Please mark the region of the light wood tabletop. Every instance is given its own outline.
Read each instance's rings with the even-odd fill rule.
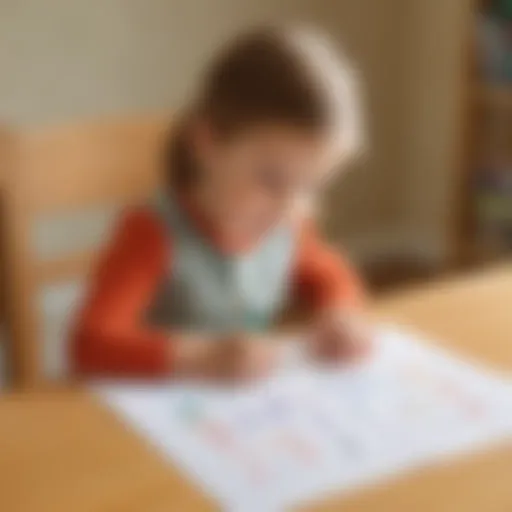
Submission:
[[[12,512],[194,512],[216,510],[214,506],[152,448],[125,428],[112,413],[102,407],[86,394],[78,391],[4,395],[0,400],[0,511]],[[376,316],[412,325],[444,341],[445,345],[479,361],[508,372],[512,369],[512,268],[508,266],[475,276],[442,282],[424,289],[407,292],[378,301],[373,308]],[[512,445],[503,446],[477,455],[465,456],[441,467],[433,466],[344,497],[334,498],[304,510],[358,512],[478,512],[510,512],[512,508]]]

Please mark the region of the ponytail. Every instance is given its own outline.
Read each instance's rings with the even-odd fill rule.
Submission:
[[[195,164],[188,137],[189,123],[189,116],[185,115],[179,120],[177,125],[173,126],[172,133],[169,137],[165,155],[166,179],[166,185],[172,190],[187,188],[194,182],[197,176],[197,169]]]

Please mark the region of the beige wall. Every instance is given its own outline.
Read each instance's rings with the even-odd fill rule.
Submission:
[[[129,111],[173,109],[181,103],[194,83],[201,66],[219,42],[241,27],[261,20],[298,19],[315,21],[327,27],[356,57],[365,81],[370,145],[371,149],[364,162],[333,186],[327,218],[329,231],[336,237],[344,240],[380,234],[380,240],[397,230],[406,237],[423,231],[430,244],[441,243],[446,218],[454,147],[459,54],[464,6],[471,1],[422,0],[77,0],[0,0],[0,115],[2,121],[31,125]]]
[[[368,153],[362,160],[362,164],[358,166],[344,178],[340,179],[332,194],[333,207],[329,211],[339,213],[331,217],[330,223],[334,233],[344,235],[344,239],[353,240],[371,238],[390,231],[396,220],[400,197],[395,190],[403,177],[397,164],[401,151],[400,142],[403,112],[402,98],[403,76],[403,66],[404,14],[399,0],[360,0],[340,2],[324,1],[322,5],[317,5],[321,21],[333,34],[337,34],[355,57],[363,78],[363,91],[366,102],[369,148]]]
[[[307,16],[309,2],[305,0],[145,0],[0,0],[0,58],[2,78],[0,82],[0,111],[3,118],[28,123],[48,122],[102,113],[132,110],[171,108],[179,103],[193,83],[200,66],[215,46],[231,32],[248,23],[264,19]]]
[[[400,189],[404,199],[399,220],[412,245],[419,247],[432,257],[444,259],[452,250],[456,208],[456,182],[461,169],[462,129],[466,105],[462,94],[467,84],[467,47],[472,18],[473,0],[448,1],[444,0],[402,0],[407,19],[405,36],[404,81],[405,88],[403,99],[404,122],[402,135],[403,147],[399,164],[401,169]]]

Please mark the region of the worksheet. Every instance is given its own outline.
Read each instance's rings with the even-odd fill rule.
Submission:
[[[275,512],[289,510],[295,505],[318,500],[330,494],[346,492],[419,465],[430,463],[495,442],[509,442],[512,438],[512,380],[463,362],[443,351],[435,344],[392,327],[382,327],[377,337],[375,355],[361,365],[348,368],[324,368],[302,357],[299,341],[290,340],[290,347],[283,347],[283,365],[270,379],[257,385],[235,389],[225,389],[171,384],[147,385],[94,385],[93,391],[139,433],[155,445],[196,484],[215,499],[222,510],[233,512]]]

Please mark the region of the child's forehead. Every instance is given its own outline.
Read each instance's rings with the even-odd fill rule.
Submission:
[[[291,164],[296,163],[298,167],[302,165],[314,172],[328,170],[335,166],[339,157],[339,143],[328,133],[317,132],[299,127],[276,125],[271,125],[249,130],[240,142],[246,144],[254,149],[252,153],[262,159],[267,158],[273,158],[285,160]]]
[[[332,135],[326,132],[312,130],[303,128],[299,126],[272,124],[261,126],[248,130],[239,138],[235,138],[234,141],[239,141],[243,144],[258,146],[264,149],[271,150],[285,154],[310,154],[311,156],[327,154],[332,152],[335,146]]]
[[[309,142],[314,143],[326,137],[320,131],[288,123],[269,122],[254,125],[241,132],[241,136],[247,140],[272,142],[277,143],[288,143],[288,144]]]

